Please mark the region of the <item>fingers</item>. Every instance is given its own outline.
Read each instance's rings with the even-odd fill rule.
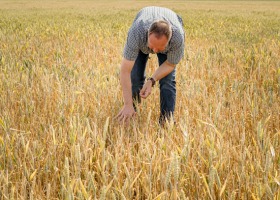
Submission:
[[[142,95],[139,95],[143,98],[146,99],[150,94],[150,92],[146,92]]]
[[[122,114],[121,110],[113,119],[115,120],[119,118]]]
[[[146,90],[142,93],[140,93],[140,96],[145,99],[151,94],[151,91],[147,90]]]
[[[148,87],[147,88],[147,84],[145,83],[140,91],[140,95],[145,95],[146,92]]]
[[[124,115],[121,115],[117,118],[118,120],[120,122],[124,119]]]
[[[140,94],[141,98],[142,98],[146,99],[151,93],[151,87],[150,87],[145,84],[144,84],[143,88],[140,90]]]
[[[139,95],[140,93],[140,96],[143,96],[145,94],[146,88],[143,87],[140,91]]]
[[[126,126],[128,126],[131,118],[135,118],[133,117],[131,117],[123,115],[118,119],[119,124]]]
[[[143,98],[146,98],[147,91],[146,93],[146,88],[143,87],[140,91],[139,95]]]
[[[131,118],[135,118],[136,116],[136,112],[131,115],[132,116],[124,114],[121,112],[113,119],[116,119],[119,123],[124,124],[130,123],[129,122]]]
[[[119,121],[117,122],[122,122],[123,121],[127,118],[124,114],[120,114],[117,119]]]
[[[133,106],[134,105],[125,105],[122,109],[114,118],[116,120],[121,124],[126,125],[128,125],[130,121],[130,119],[136,118],[134,117],[137,115]]]

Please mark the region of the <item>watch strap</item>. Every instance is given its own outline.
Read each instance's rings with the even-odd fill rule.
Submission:
[[[154,87],[155,83],[156,82],[154,78],[150,77],[146,80],[151,80],[152,84],[152,87]]]

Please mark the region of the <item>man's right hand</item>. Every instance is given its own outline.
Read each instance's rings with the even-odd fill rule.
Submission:
[[[136,115],[136,113],[134,109],[133,105],[125,105],[115,118],[116,120],[117,118],[118,122],[123,124],[128,125],[130,121],[130,119],[135,117]]]

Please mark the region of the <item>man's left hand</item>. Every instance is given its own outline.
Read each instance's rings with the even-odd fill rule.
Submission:
[[[151,81],[147,81],[143,86],[141,90],[140,89],[140,94],[141,98],[147,99],[146,98],[151,94],[152,88],[152,83]]]

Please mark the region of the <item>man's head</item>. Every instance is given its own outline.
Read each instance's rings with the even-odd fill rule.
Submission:
[[[171,26],[167,21],[163,20],[158,20],[154,22],[153,23],[149,29],[148,34],[148,47],[153,50],[153,52],[157,53],[164,50],[166,47],[172,35],[172,31]]]

